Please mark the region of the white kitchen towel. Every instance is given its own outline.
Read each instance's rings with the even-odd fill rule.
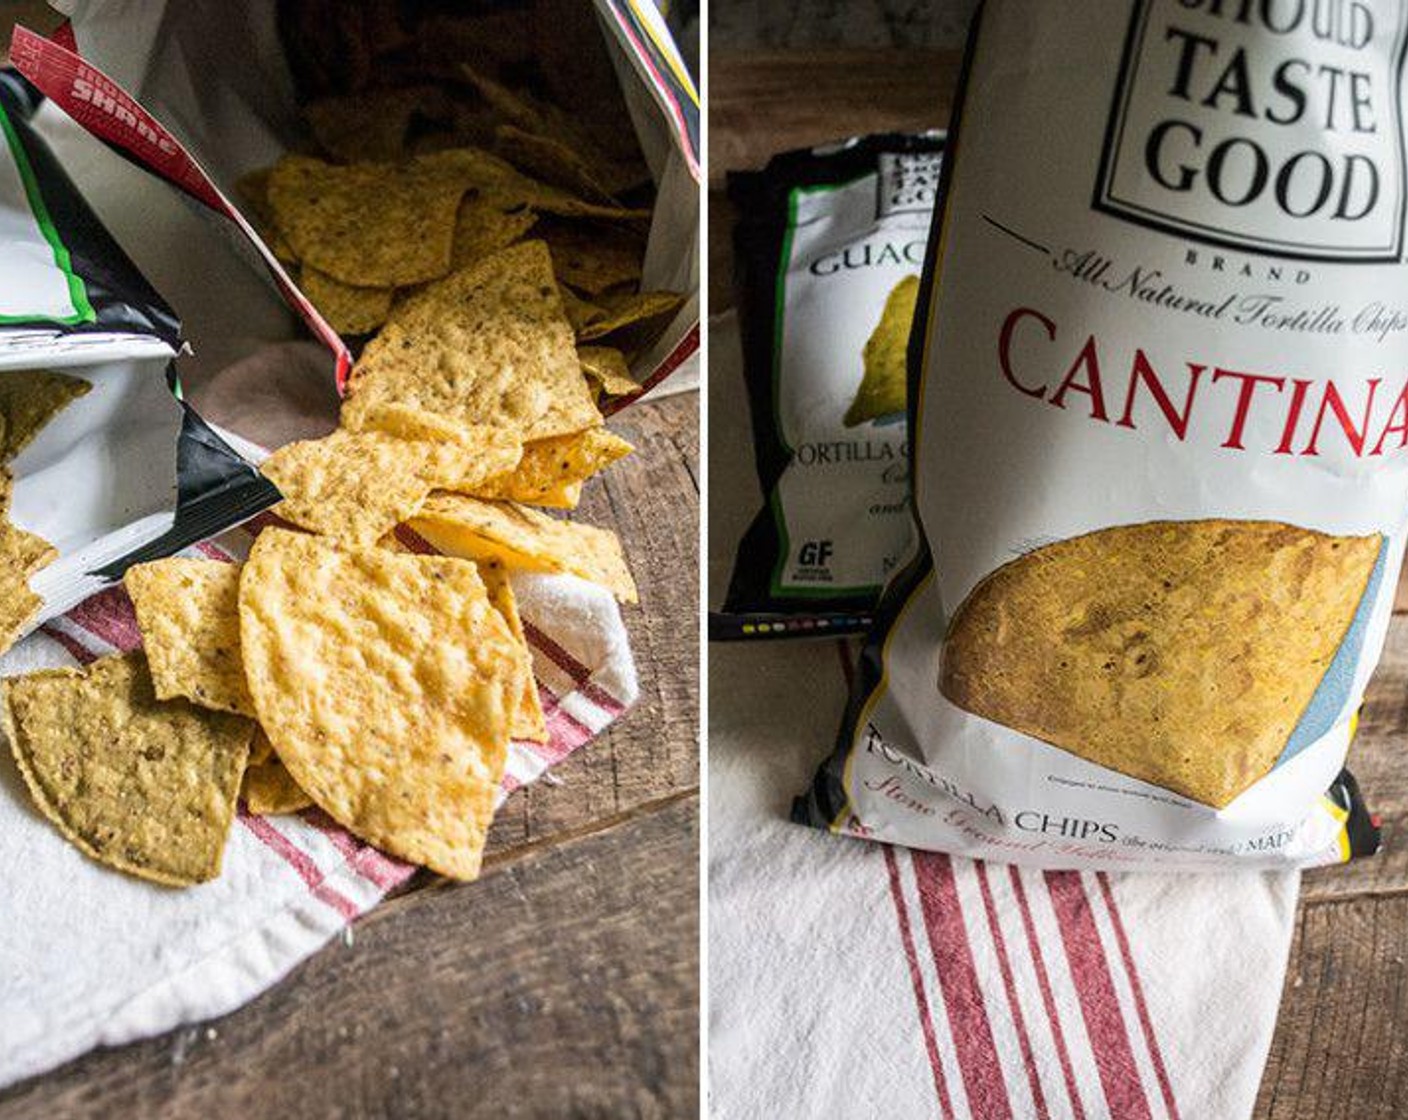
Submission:
[[[1296,910],[1299,876],[1293,872],[1192,877],[1040,872],[858,842],[789,823],[788,808],[832,745],[845,700],[851,645],[832,640],[709,647],[709,1059],[711,1112],[719,1120],[784,1117],[925,1117],[1237,1120],[1250,1114],[1273,1033]],[[760,498],[743,456],[711,454],[711,573],[725,579],[736,537],[719,526],[741,527]],[[710,448],[747,447],[730,319],[710,323]]]
[[[222,875],[212,883],[179,890],[153,885],[104,868],[77,852],[34,807],[7,749],[0,756],[0,1086],[42,1072],[96,1045],[115,1045],[227,1012],[264,990],[410,876],[414,869],[355,839],[319,810],[268,818],[239,814],[226,849]],[[603,730],[635,700],[638,690],[626,634],[610,593],[570,576],[519,575],[513,580],[551,737],[547,744],[514,742],[500,798],[537,778]],[[78,663],[141,643],[130,604],[123,589],[114,587],[47,624],[0,660],[3,675]],[[218,558],[239,557],[247,550],[252,532],[241,528],[191,552]]]

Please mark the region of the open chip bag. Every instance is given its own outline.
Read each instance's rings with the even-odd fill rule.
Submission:
[[[41,1072],[97,1043],[114,1044],[232,1009],[274,981],[421,866],[464,880],[477,875],[489,822],[502,799],[596,736],[635,700],[638,685],[618,602],[636,601],[626,555],[613,534],[571,516],[587,482],[632,448],[603,421],[689,360],[697,345],[697,104],[663,22],[635,6],[527,4],[487,14],[452,5],[404,5],[391,23],[341,5],[272,3],[238,6],[75,4],[51,40],[17,30],[11,60],[47,99],[36,118],[110,225],[181,311],[193,349],[169,399],[212,448],[223,451],[268,514],[211,540],[218,523],[112,565],[107,589],[46,622],[4,661],[0,711],[16,766],[0,766],[0,910],[26,913],[25,923],[0,923],[0,1083]],[[577,114],[561,107],[570,89],[594,91]]]
[[[1237,6],[1134,0],[1118,4],[990,0],[977,15],[908,351],[914,501],[923,547],[885,591],[834,753],[795,810],[799,818],[840,833],[1049,868],[1261,869],[1329,864],[1377,851],[1379,832],[1346,765],[1361,700],[1386,638],[1404,550],[1408,416],[1402,295],[1405,177],[1401,83],[1408,8],[1401,4]],[[1353,70],[1354,95],[1341,100],[1319,77]]]

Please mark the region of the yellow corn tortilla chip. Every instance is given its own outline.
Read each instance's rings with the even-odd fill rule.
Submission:
[[[555,519],[535,509],[513,503],[487,501],[459,494],[439,493],[428,498],[409,526],[439,551],[489,564],[497,560],[508,570],[566,572],[606,587],[623,603],[637,602],[637,591],[615,533],[580,523]]]
[[[295,442],[277,451],[264,462],[260,470],[279,488],[283,498],[275,513],[293,524],[356,546],[368,546],[416,510],[432,488],[446,485],[471,486],[513,467],[519,456],[518,442],[510,435],[476,427],[454,442],[405,439],[377,429],[357,432],[340,429],[320,439]]]
[[[500,564],[490,562],[478,564],[480,576],[484,583],[490,602],[503,618],[521,652],[520,683],[517,691],[518,699],[511,716],[511,734],[513,739],[548,742],[546,722],[533,672],[532,659],[513,590],[507,573]]]
[[[510,211],[525,207],[535,211],[563,216],[625,222],[648,222],[651,216],[650,210],[589,202],[558,188],[523,175],[504,160],[479,148],[465,147],[444,150],[416,157],[413,167],[445,182],[465,189],[473,188],[483,200]]]
[[[899,282],[888,295],[880,320],[864,346],[863,355],[864,374],[856,395],[843,418],[847,427],[905,411],[907,398],[906,356],[911,325],[914,315],[919,285],[918,276],[908,276]]]
[[[601,416],[579,366],[571,329],[553,279],[547,249],[541,241],[527,241],[513,246],[429,286],[395,306],[387,326],[366,347],[353,370],[350,399],[343,406],[343,422],[355,428],[364,427],[366,411],[385,404],[409,404],[463,423],[497,426],[525,440],[548,438],[601,424]]]
[[[102,658],[85,669],[53,669],[7,680],[3,686],[3,720],[12,751],[36,804],[74,846],[99,862],[147,879],[171,885],[190,885],[217,877],[254,726],[248,719],[199,708],[182,700],[158,701],[143,655],[134,653]]]
[[[583,481],[632,452],[634,448],[626,441],[603,428],[593,428],[579,433],[525,444],[521,460],[512,471],[491,478],[465,491],[480,497],[514,501],[530,504],[545,504],[543,498],[555,495],[565,486]]]
[[[262,728],[258,728],[257,723],[250,747],[248,762],[249,767],[261,765],[275,758],[272,746]]]
[[[406,157],[406,136],[417,115],[440,120],[449,118],[450,106],[445,92],[436,86],[419,86],[406,88],[362,91],[357,93],[320,99],[305,106],[303,112],[311,131],[321,147],[339,162],[378,161],[393,162]]]
[[[567,286],[559,286],[559,292],[565,313],[572,327],[575,337],[580,340],[588,330],[592,329],[596,324],[605,320],[608,315],[607,310],[580,297]]]
[[[617,204],[612,194],[599,177],[590,160],[561,140],[550,136],[527,131],[514,125],[503,125],[496,130],[495,145],[498,154],[521,171],[543,182],[562,188],[584,199],[606,204]]]
[[[248,681],[262,725],[293,780],[338,822],[377,847],[455,878],[474,879],[506,761],[512,712],[521,688],[517,642],[491,603],[475,565],[449,557],[399,554],[385,549],[342,550],[317,537],[267,529],[258,537],[245,564],[240,593],[241,637]]]
[[[123,581],[133,603],[158,699],[182,697],[201,706],[254,717],[254,708],[246,687],[239,643],[238,593],[239,565],[215,560],[173,557],[129,567]]]
[[[465,186],[459,180],[421,167],[419,160],[408,164],[363,163],[339,166],[303,156],[285,155],[272,170],[268,185],[269,204],[276,224],[302,262],[343,283],[361,287],[392,287],[418,283],[444,276],[450,269],[454,225]]]
[[[556,219],[541,224],[535,234],[548,244],[555,274],[559,281],[590,297],[595,297],[624,285],[636,285],[640,280],[645,251],[645,239],[634,231],[619,225],[568,221]]]
[[[942,655],[939,690],[957,706],[1120,772],[1220,809],[1269,771],[1282,752],[1355,616],[1380,550],[1381,537],[1336,537],[1287,524],[1253,521],[1157,521],[1104,529],[1041,547],[991,572],[970,592],[951,620]]]
[[[452,256],[452,269],[464,268],[496,253],[517,241],[533,227],[537,219],[531,210],[522,210],[509,212],[471,195],[466,195],[459,208],[453,237]]]
[[[251,814],[261,816],[291,814],[312,806],[313,800],[301,789],[278,757],[271,757],[261,763],[249,765],[244,774],[240,794]]]
[[[42,605],[42,599],[29,588],[29,578],[57,558],[57,550],[47,541],[10,523],[7,518],[0,521],[0,653],[8,650],[26,629]],[[2,509],[8,513],[13,482],[6,471],[3,476]]]
[[[620,332],[630,332],[630,345],[638,345],[642,338],[652,338],[662,330],[684,304],[684,297],[678,293],[666,292],[643,292],[602,298],[608,315],[585,327],[578,336],[581,341],[591,341]]]
[[[357,335],[368,333],[382,324],[390,312],[395,292],[395,288],[358,287],[346,284],[310,266],[305,266],[300,270],[299,283],[303,292],[333,328],[340,333]]]
[[[0,372],[0,461],[8,462],[21,452],[56,415],[75,400],[87,394],[92,388],[91,383],[81,378],[48,371]]]
[[[641,392],[641,385],[631,376],[629,367],[621,351],[612,347],[578,346],[578,358],[584,375],[596,385],[601,395],[611,398],[632,396]]]

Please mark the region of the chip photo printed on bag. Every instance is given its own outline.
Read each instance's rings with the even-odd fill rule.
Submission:
[[[730,174],[727,187],[740,215],[734,232],[736,296],[757,469],[766,502],[741,541],[724,604],[710,619],[710,638],[735,639],[813,636],[854,632],[867,626],[882,585],[901,564],[915,542],[909,494],[905,358],[944,148],[942,132],[873,135],[775,156],[762,171]]]
[[[836,748],[794,815],[833,832],[1050,868],[1217,869],[1316,866],[1376,852],[1379,832],[1347,767],[1360,703],[1385,641],[1408,531],[1408,309],[1400,300],[1406,188],[1401,89],[1408,6],[1346,4],[1343,27],[1302,5],[1280,9],[1136,0],[1114,5],[986,0],[975,20],[941,197],[917,298],[909,366],[914,504],[922,539],[877,610]],[[1354,71],[1354,96],[1338,97],[1323,74]]]

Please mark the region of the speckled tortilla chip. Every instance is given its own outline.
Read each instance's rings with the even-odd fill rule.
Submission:
[[[467,195],[461,203],[455,226],[452,253],[452,267],[458,270],[490,256],[516,242],[533,227],[537,219],[533,211],[523,210],[508,212],[473,195]]]
[[[684,297],[677,293],[660,291],[635,293],[617,296],[607,295],[602,301],[607,313],[605,318],[598,319],[582,329],[578,336],[581,341],[591,341],[620,332],[630,332],[632,344],[659,333],[684,304]]]
[[[29,578],[57,558],[57,550],[47,541],[12,524],[7,520],[0,520],[0,653],[8,650],[26,629],[44,603],[29,586]],[[8,512],[10,490],[9,475],[5,474],[4,511]]]
[[[637,602],[637,592],[615,533],[580,523],[555,519],[538,510],[514,503],[487,501],[459,494],[433,494],[410,522],[412,530],[441,552],[486,563],[498,561],[508,570],[566,572],[609,588],[621,602]]]
[[[281,761],[274,755],[270,746],[269,753],[262,762],[252,761],[245,771],[240,794],[251,814],[262,816],[295,813],[314,804],[310,796],[298,785]],[[267,738],[260,730],[255,738],[268,742]]]
[[[598,387],[601,395],[610,398],[632,396],[639,393],[642,387],[631,375],[629,367],[621,351],[612,347],[578,346],[578,357],[584,375]]]
[[[268,185],[269,204],[277,225],[301,260],[342,283],[362,287],[392,287],[418,283],[443,276],[450,268],[454,224],[467,183],[422,166],[420,160],[407,164],[331,164],[305,156],[287,155],[272,169]]]
[[[1355,617],[1384,541],[1380,536],[1338,537],[1278,522],[1204,520],[1152,522],[1108,528],[1044,545],[994,570],[973,588],[952,617],[943,648],[938,690],[956,706],[1104,766],[1220,809],[1269,772],[1280,756]]]
[[[607,223],[573,222],[559,219],[543,223],[537,233],[548,245],[557,279],[591,298],[626,284],[634,286],[640,280],[645,251],[645,240],[636,232],[621,226]]]
[[[492,605],[475,565],[449,557],[400,554],[386,549],[342,550],[319,538],[272,529],[259,535],[245,564],[241,587],[241,638],[251,694],[275,752],[297,784],[338,822],[377,847],[455,878],[475,878],[507,756],[512,712],[521,695],[519,648],[502,616]]]
[[[852,427],[864,422],[903,412],[907,401],[906,357],[911,325],[914,315],[919,285],[918,276],[909,276],[898,282],[887,297],[881,317],[863,348],[863,377],[854,399],[843,418],[845,426]]]
[[[568,217],[595,218],[607,221],[648,222],[651,216],[650,210],[589,202],[556,187],[538,181],[522,174],[501,158],[479,148],[466,147],[450,149],[417,157],[414,166],[459,187],[476,190],[480,198],[506,210],[516,210],[525,206],[534,211]]]
[[[406,137],[413,120],[418,116],[439,120],[449,119],[450,102],[442,89],[430,85],[386,90],[367,90],[345,96],[323,98],[304,106],[304,116],[316,140],[327,153],[340,162],[377,161],[391,162],[404,158]]]
[[[518,698],[511,717],[511,735],[515,739],[543,742],[548,740],[546,721],[533,672],[532,659],[516,600],[507,572],[499,563],[479,563],[478,568],[490,601],[503,618],[520,649],[521,657],[520,675],[521,683],[517,692]]]
[[[465,424],[496,426],[525,440],[548,438],[601,424],[601,416],[579,366],[571,330],[552,276],[547,249],[541,241],[526,241],[421,290],[396,306],[384,330],[366,347],[353,370],[350,398],[343,407],[344,424],[362,428],[367,411],[386,404],[411,405]]]
[[[385,431],[371,430],[356,432],[340,429],[323,438],[287,444],[265,461],[260,470],[280,489],[284,499],[276,508],[277,515],[309,531],[329,536],[351,545],[368,546],[415,511],[431,489],[450,483],[459,486],[474,485],[513,466],[519,455],[518,442],[509,434],[475,428],[458,440],[445,442],[402,438]]]
[[[17,456],[54,417],[75,400],[87,394],[92,388],[91,383],[81,378],[48,371],[0,371],[0,461],[7,462]]]
[[[566,286],[560,286],[559,291],[565,313],[572,327],[575,338],[580,339],[597,324],[604,321],[609,314],[606,309],[582,298]]]
[[[521,171],[543,182],[559,187],[584,199],[610,205],[617,204],[594,168],[591,161],[562,140],[541,134],[536,134],[513,125],[503,125],[496,130],[496,151],[506,160]]]
[[[254,726],[248,719],[202,709],[183,700],[158,701],[143,655],[135,653],[102,658],[88,667],[47,670],[3,682],[4,723],[14,755],[35,802],[72,844],[94,859],[137,876],[172,885],[190,885],[217,877]]]
[[[182,697],[202,706],[253,717],[254,711],[246,686],[239,644],[238,599],[239,565],[215,560],[173,557],[133,566],[125,573],[124,584],[134,605],[158,699]]]
[[[361,287],[345,284],[311,266],[304,266],[299,273],[299,284],[303,292],[333,328],[340,333],[355,335],[370,333],[383,323],[390,312],[395,291],[392,287]]]
[[[539,505],[568,485],[581,482],[634,451],[630,443],[603,428],[594,428],[576,434],[525,444],[521,460],[513,470],[482,482],[469,491],[476,496]]]

